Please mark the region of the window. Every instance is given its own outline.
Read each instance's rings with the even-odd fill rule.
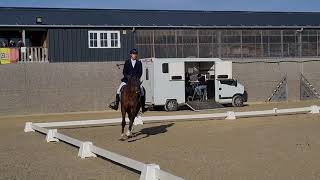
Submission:
[[[168,73],[169,72],[168,63],[163,63],[162,66],[162,72],[164,73]]]
[[[171,79],[174,80],[182,80],[182,76],[171,76]]]
[[[146,80],[149,80],[149,71],[150,70],[146,69]]]
[[[118,33],[110,33],[111,35],[111,47],[118,47],[118,41],[119,37],[118,39]]]
[[[108,33],[100,33],[100,46],[103,47],[108,47]]]
[[[90,34],[89,37],[89,47],[95,48],[93,47],[98,47],[97,42],[97,33],[88,33]]]
[[[217,77],[218,79],[221,78],[228,78],[228,75],[218,75]]]
[[[120,48],[120,32],[118,31],[88,31],[88,42],[89,48]]]
[[[220,80],[221,85],[222,84],[226,84],[232,86],[237,86],[237,81],[232,79],[227,79],[229,80]]]

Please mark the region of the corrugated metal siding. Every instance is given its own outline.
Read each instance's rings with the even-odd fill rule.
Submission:
[[[122,61],[128,58],[128,53],[134,46],[134,36],[132,30],[126,30],[126,34],[123,34],[123,30],[120,31],[121,48],[109,48],[111,49],[103,48],[88,48],[88,30],[96,30],[94,29],[54,29],[48,29],[49,45],[49,62],[88,62],[111,61]],[[115,30],[113,29],[102,29],[105,30]]]

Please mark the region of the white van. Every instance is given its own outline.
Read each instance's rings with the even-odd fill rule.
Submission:
[[[146,103],[153,106],[164,106],[167,111],[174,111],[178,109],[179,105],[187,105],[192,108],[192,102],[200,102],[216,104],[231,104],[236,107],[243,106],[243,103],[247,101],[247,94],[243,85],[232,78],[232,61],[223,61],[218,58],[148,58],[141,60],[143,67],[143,74],[141,79],[146,90]],[[197,77],[200,75],[205,76],[206,84],[207,84],[205,98],[199,101],[199,99],[195,99],[195,93],[188,94],[190,87],[196,87],[197,81]]]

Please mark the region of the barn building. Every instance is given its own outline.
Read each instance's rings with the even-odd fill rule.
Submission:
[[[126,59],[130,48],[137,47],[140,51],[141,57],[212,57],[245,59],[250,58],[313,57],[318,57],[320,53],[320,40],[319,36],[320,28],[320,13],[316,12],[252,12],[230,11],[190,11],[172,10],[168,11],[160,10],[131,10],[109,9],[67,9],[45,8],[0,8],[0,42],[5,41],[22,39],[27,47],[36,47],[47,48],[49,62],[113,61],[120,61]]]

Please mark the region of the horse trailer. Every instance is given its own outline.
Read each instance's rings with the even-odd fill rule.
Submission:
[[[218,58],[149,58],[141,60],[143,67],[143,74],[141,79],[146,92],[146,103],[151,106],[164,106],[165,110],[170,111],[176,111],[180,105],[186,105],[193,109],[201,109],[198,105],[205,104],[205,105],[202,109],[208,109],[224,105],[225,104],[231,104],[236,107],[243,106],[243,103],[247,101],[247,93],[245,90],[244,86],[232,78],[232,61],[224,61]],[[198,80],[203,75],[205,79],[205,88],[202,89],[205,93],[200,92],[200,96],[195,90],[197,86]]]

